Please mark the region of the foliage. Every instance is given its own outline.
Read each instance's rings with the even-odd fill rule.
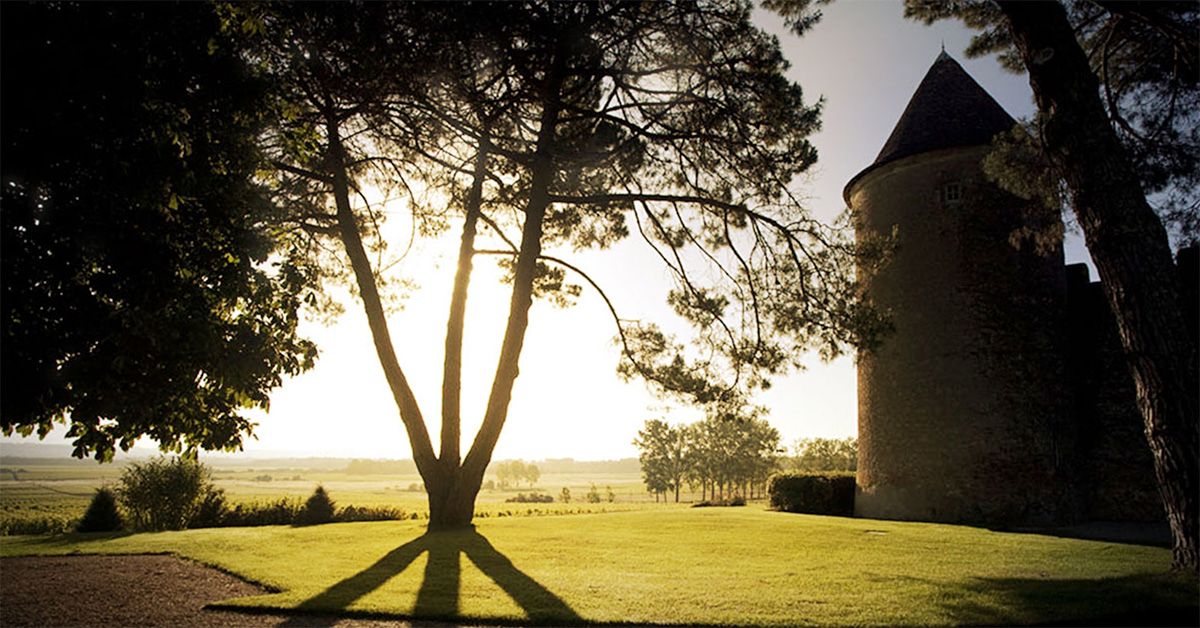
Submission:
[[[744,498],[764,483],[779,463],[779,433],[763,419],[757,417],[758,408],[735,412],[711,413],[703,420],[691,425],[672,427],[661,421],[650,420],[634,442],[640,449],[644,477],[648,489],[657,493],[674,490],[678,502],[680,485],[684,482],[701,487],[703,494],[717,500],[736,493]]]
[[[838,472],[826,473],[791,473],[772,476],[768,488],[771,507],[781,511],[797,513],[849,516],[854,515],[855,477],[852,473]]]
[[[540,479],[541,473],[537,465],[519,460],[511,460],[494,465],[497,483],[501,489],[526,481],[531,487]]]
[[[272,586],[280,592],[227,602],[252,609],[299,609],[310,613],[373,614],[378,618],[432,619],[438,610],[452,608],[441,618],[459,624],[531,624],[536,614],[545,625],[588,624],[790,626],[1118,625],[1122,623],[1185,625],[1196,617],[1196,580],[1166,575],[1171,553],[1161,548],[992,531],[973,527],[784,514],[750,506],[742,508],[662,509],[563,517],[488,518],[479,520],[474,531],[427,533],[421,520],[304,527],[193,530],[169,534],[141,534],[118,537],[0,538],[0,555],[95,553],[173,553]],[[550,613],[559,599],[582,620]],[[470,546],[470,559],[446,561]],[[474,533],[485,539],[495,552],[476,544]],[[444,586],[451,574],[458,575],[456,588]],[[1163,614],[1172,608],[1180,611],[1173,620]]]
[[[1200,113],[1200,44],[1194,34],[1200,29],[1200,10],[1194,2],[1159,2],[1146,4],[1074,0],[1064,3],[1077,38],[1101,84],[1102,101],[1114,130],[1136,165],[1143,189],[1165,222],[1178,248],[1197,242],[1200,237]],[[990,0],[971,0],[949,3],[932,0],[906,0],[905,16],[929,23],[942,19],[957,18],[976,31],[966,54],[972,58],[997,53],[1003,67],[1015,72],[1026,71],[1015,48],[1009,26],[998,6]],[[988,172],[1006,188],[1025,198],[1040,198],[1044,203],[1060,196],[1062,174],[1050,161],[1009,160],[1007,173],[995,163]],[[1040,146],[1040,135],[1032,134],[1022,140]],[[1002,143],[1000,150],[1012,148]]]
[[[89,506],[75,528],[76,532],[108,532],[120,530],[123,526],[123,521],[117,506],[117,497],[113,490],[107,487],[97,489]]]
[[[793,446],[793,456],[789,462],[794,471],[837,471],[854,472],[857,468],[857,440],[854,436],[843,439],[809,438],[797,440]]]
[[[121,505],[127,515],[130,526],[137,530],[180,530],[186,528],[201,510],[201,506],[209,500],[209,494],[217,490],[211,483],[211,469],[197,461],[186,457],[160,457],[144,462],[133,462],[122,471],[117,490]]]
[[[611,307],[623,356],[619,374],[647,379],[658,392],[703,404],[725,404],[790,368],[807,349],[831,358],[857,346],[872,347],[885,327],[881,316],[860,299],[852,274],[859,253],[845,226],[826,226],[810,218],[791,182],[815,162],[816,152],[806,137],[817,130],[820,105],[805,102],[801,88],[785,78],[786,65],[776,40],[754,27],[748,2],[709,0],[698,3],[476,3],[469,12],[450,5],[396,3],[356,5],[221,4],[225,32],[239,37],[246,62],[273,86],[275,121],[264,137],[274,167],[269,180],[295,209],[290,223],[310,237],[307,250],[324,261],[350,265],[379,356],[428,492],[434,525],[464,525],[506,418],[533,299],[569,304],[588,283]],[[443,371],[441,451],[435,453],[424,416],[390,340],[386,312],[407,278],[387,275],[388,249],[379,237],[380,203],[363,192],[373,187],[409,212],[414,236],[436,236],[461,223],[461,240],[448,316]],[[483,255],[498,259],[513,287],[507,324],[480,432],[464,456],[460,448],[460,401],[466,300],[475,262]],[[676,286],[665,298],[682,320],[696,330],[688,343],[653,324],[619,316],[600,286],[562,255],[581,249],[603,249],[634,234],[665,264]],[[346,256],[324,256],[330,239]]]
[[[378,521],[396,520],[417,519],[417,513],[410,513],[401,508],[386,506],[357,506],[351,505],[339,509],[333,520],[340,523],[347,522]]]
[[[596,486],[593,482],[590,486],[589,490],[585,497],[586,501],[593,504],[601,502],[601,497]]]
[[[695,503],[691,506],[697,508],[710,507],[738,507],[746,505],[746,500],[741,496],[735,496],[728,499],[718,499],[704,500]]]
[[[559,501],[563,503],[570,503],[571,499],[571,493],[569,487],[563,487],[560,493]]]
[[[43,3],[6,6],[3,24],[4,109],[0,166],[0,273],[5,389],[0,410],[0,427],[5,434],[46,435],[56,423],[66,423],[76,456],[110,460],[117,448],[127,449],[141,436],[151,437],[165,450],[236,449],[253,426],[243,409],[267,407],[269,390],[313,365],[316,348],[297,334],[298,310],[312,294],[313,267],[295,253],[272,222],[279,209],[258,177],[265,163],[256,142],[264,123],[264,86],[248,75],[222,36],[210,5]]]
[[[303,505],[298,500],[290,498],[280,498],[272,501],[245,503],[238,503],[224,512],[217,527],[245,527],[275,525],[291,525],[295,523]]]
[[[648,420],[633,443],[639,450],[639,459],[646,488],[657,495],[674,490],[678,502],[678,492],[692,465],[691,439],[685,426],[672,426],[661,420]]]
[[[505,502],[520,503],[551,503],[555,500],[551,495],[534,492],[527,494],[519,492],[517,496],[506,499]]]
[[[313,525],[334,522],[335,504],[323,487],[318,485],[311,496],[307,499],[302,509],[298,512],[294,524],[299,525]]]

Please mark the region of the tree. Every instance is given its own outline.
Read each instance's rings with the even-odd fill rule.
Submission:
[[[540,469],[534,464],[530,463],[530,464],[525,465],[524,479],[529,482],[531,489],[541,477]]]
[[[554,247],[605,247],[630,234],[630,222],[672,273],[678,286],[667,297],[676,312],[698,329],[691,349],[653,325],[622,319],[609,298],[623,353],[621,375],[644,377],[661,391],[701,403],[725,403],[745,390],[761,387],[811,348],[830,358],[852,345],[870,345],[884,326],[881,318],[857,299],[851,271],[857,250],[844,232],[812,221],[788,185],[814,161],[816,153],[805,137],[817,128],[819,108],[804,104],[800,88],[785,80],[777,43],[750,25],[748,3],[732,2],[559,4],[481,3],[468,12],[442,6],[378,5],[354,6],[250,5],[228,8],[227,25],[247,34],[245,57],[280,89],[283,115],[272,138],[277,185],[304,207],[294,223],[315,239],[335,238],[344,251],[373,334],[375,346],[429,494],[432,528],[461,526],[470,522],[477,493],[506,417],[534,297],[566,303],[581,289],[567,282],[567,272],[600,289],[579,267],[552,253]],[[423,231],[440,231],[450,215],[461,220],[461,243],[447,322],[439,451],[435,452],[420,404],[409,386],[388,329],[379,264],[373,264],[367,249],[380,244],[366,183],[400,193]],[[464,457],[460,448],[460,392],[464,315],[475,258],[498,257],[513,286],[507,323],[481,428]],[[416,190],[438,190],[442,205]]]
[[[792,461],[793,466],[796,470],[809,471],[855,471],[857,466],[857,439],[853,437],[842,439],[809,438],[797,440],[793,446],[794,457]]]
[[[3,115],[0,148],[0,294],[4,391],[0,405],[0,426],[5,434],[46,436],[56,423],[67,423],[76,455],[105,461],[146,435],[166,450],[236,449],[254,426],[242,409],[267,406],[269,390],[312,365],[316,347],[297,336],[298,313],[310,289],[311,268],[269,224],[279,211],[255,176],[265,164],[254,140],[263,128],[263,85],[245,73],[241,61],[218,32],[218,22],[208,5],[113,5],[48,3],[5,6],[2,37]]]
[[[655,493],[656,501],[659,495],[674,490],[675,502],[679,502],[680,488],[689,471],[690,459],[690,451],[686,426],[672,426],[661,420],[648,420],[638,435],[633,444],[639,448],[639,461],[642,467],[643,480],[648,490]]]
[[[1173,567],[1194,571],[1200,568],[1200,401],[1197,394],[1197,352],[1195,339],[1184,324],[1180,286],[1175,273],[1167,231],[1146,198],[1146,172],[1155,170],[1153,152],[1139,153],[1118,132],[1139,137],[1148,131],[1122,107],[1150,103],[1140,113],[1154,110],[1156,100],[1144,98],[1166,89],[1181,96],[1180,103],[1196,103],[1199,80],[1196,31],[1200,11],[1194,3],[1078,3],[1094,23],[1073,26],[1068,13],[1059,2],[966,2],[940,8],[930,2],[909,3],[908,14],[930,20],[946,17],[964,17],[971,26],[988,29],[976,40],[976,50],[1004,50],[1028,72],[1039,113],[1037,124],[1042,152],[1068,189],[1071,205],[1098,270],[1135,384],[1159,487],[1174,538]],[[1114,63],[1113,50],[1103,45],[1091,63],[1076,31],[1089,43],[1088,33],[1106,33],[1101,40],[1133,42]],[[1175,139],[1194,180],[1198,153],[1195,122],[1187,135]],[[1172,167],[1162,168],[1168,181],[1180,179]],[[1194,121],[1197,109],[1194,105],[1179,114]],[[1161,124],[1163,129],[1174,127],[1178,118],[1168,116]],[[1130,74],[1137,67],[1148,67],[1147,74]],[[1194,199],[1195,186],[1186,192]]]

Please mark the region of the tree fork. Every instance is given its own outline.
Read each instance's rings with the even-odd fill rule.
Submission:
[[[1043,145],[1068,184],[1077,216],[1117,324],[1126,359],[1134,379],[1147,440],[1153,454],[1158,485],[1173,535],[1173,568],[1196,572],[1200,567],[1200,513],[1200,470],[1198,466],[1200,401],[1197,397],[1196,347],[1182,319],[1180,291],[1165,229],[1147,202],[1130,161],[1109,123],[1099,97],[1099,83],[1075,37],[1063,8],[1058,2],[999,2],[1027,71],[1042,118]]]

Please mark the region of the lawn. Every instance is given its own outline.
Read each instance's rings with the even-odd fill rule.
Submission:
[[[1166,574],[1171,555],[1166,549],[995,532],[967,527],[783,514],[753,506],[742,508],[654,508],[602,514],[480,519],[476,530],[425,535],[421,521],[337,524],[305,528],[267,527],[110,536],[9,537],[0,540],[1,555],[170,552],[211,564],[271,587],[279,593],[226,601],[228,606],[396,615],[425,618],[532,623],[620,622],[670,624],[831,625],[936,625],[1111,621],[1137,622],[1197,621],[1197,580]]]

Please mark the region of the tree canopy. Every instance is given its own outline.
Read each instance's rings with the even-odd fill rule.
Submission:
[[[800,88],[782,77],[786,66],[775,40],[751,26],[749,2],[477,4],[469,12],[445,5],[241,5],[227,8],[226,26],[244,34],[244,56],[279,90],[281,114],[268,143],[279,190],[293,198],[294,224],[317,248],[334,239],[343,250],[365,309],[378,353],[430,496],[433,526],[465,521],[505,420],[534,297],[567,304],[585,286],[600,292],[612,311],[624,359],[621,374],[648,380],[661,392],[704,404],[742,405],[746,392],[764,386],[811,348],[830,358],[855,345],[870,345],[886,325],[859,301],[851,274],[857,251],[845,231],[811,220],[791,184],[817,157],[806,137],[818,128],[819,106],[805,103]],[[400,198],[419,234],[442,233],[453,220],[461,224],[461,245],[447,321],[439,451],[435,452],[419,399],[411,388],[389,333],[381,264],[369,254],[379,250],[379,202],[366,193],[368,186]],[[460,403],[464,315],[474,263],[482,256],[499,259],[513,285],[508,320],[482,426],[465,456],[460,450]],[[562,257],[573,249],[603,248],[632,235],[650,247],[676,280],[667,302],[697,330],[689,347],[649,321],[628,321],[583,269]]]
[[[310,267],[275,238],[271,225],[278,213],[268,190],[255,179],[263,164],[255,140],[263,126],[264,85],[246,72],[240,59],[218,37],[218,21],[209,7],[48,3],[6,5],[3,23],[3,103],[0,214],[4,392],[0,420],[4,433],[47,434],[56,422],[66,422],[76,455],[110,459],[117,447],[128,449],[137,438],[148,435],[166,448],[237,448],[253,427],[243,408],[268,406],[268,393],[286,375],[298,373],[312,365],[316,347],[297,336],[298,313],[309,285]]]

